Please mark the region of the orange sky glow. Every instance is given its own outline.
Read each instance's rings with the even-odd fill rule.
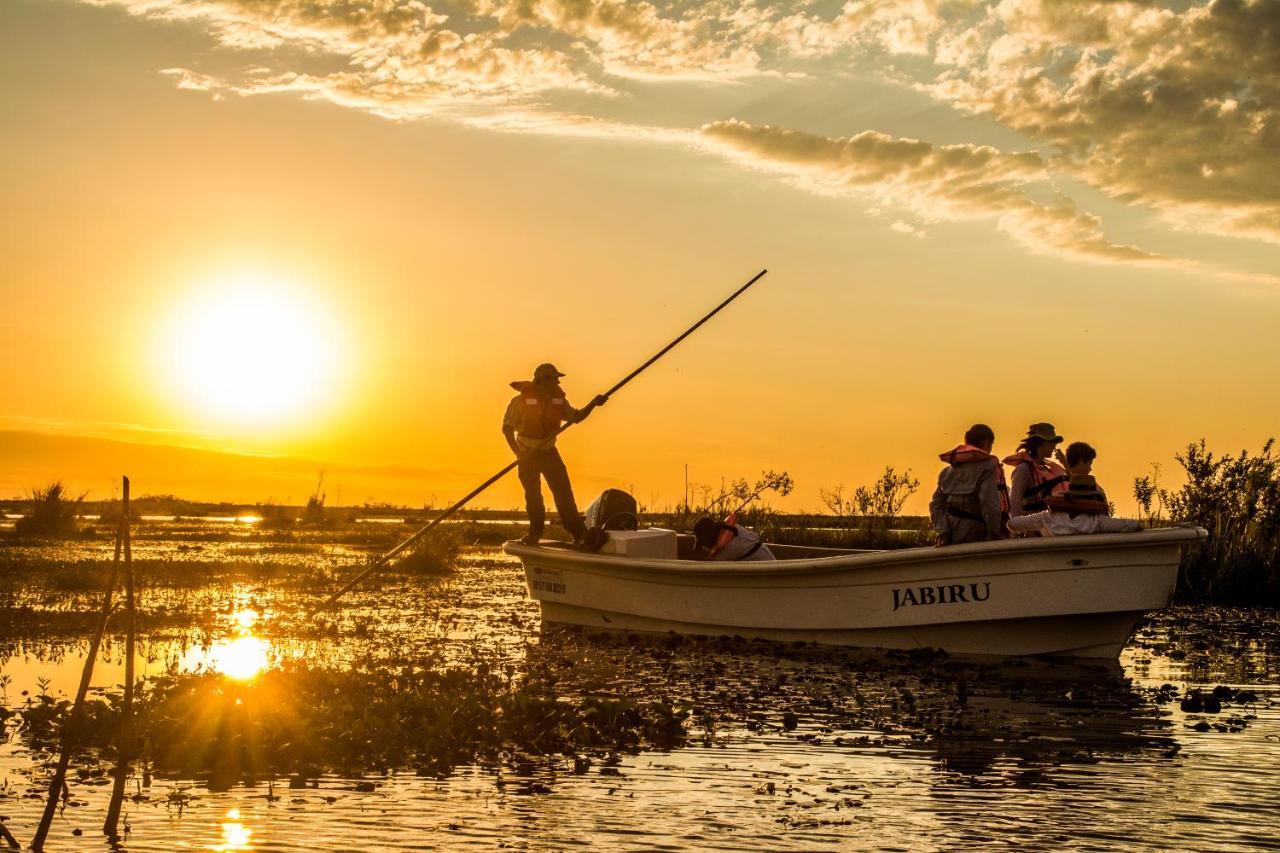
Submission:
[[[57,477],[102,499],[125,472],[138,492],[237,502],[304,501],[323,470],[331,502],[449,503],[510,460],[498,427],[514,381],[552,360],[579,406],[627,373],[764,266],[769,276],[561,441],[582,504],[606,487],[626,487],[651,508],[676,503],[688,478],[702,484],[787,469],[797,484],[783,508],[820,510],[819,489],[868,483],[890,464],[923,481],[908,511],[922,512],[943,452],[976,420],[992,424],[1006,453],[1034,420],[1098,447],[1097,476],[1127,513],[1131,480],[1157,462],[1176,481],[1175,452],[1203,436],[1218,451],[1255,449],[1280,430],[1280,169],[1280,67],[1252,34],[1267,4],[1020,2],[743,3],[385,2],[202,0],[13,0],[0,8],[0,255],[0,498]],[[510,508],[521,500],[514,476],[477,503]]]

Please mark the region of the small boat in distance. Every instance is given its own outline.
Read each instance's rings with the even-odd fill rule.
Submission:
[[[604,553],[582,553],[547,541],[534,546],[511,540],[502,547],[523,562],[530,596],[540,602],[543,620],[612,630],[752,638],[886,649],[938,648],[957,655],[1041,655],[1116,659],[1143,613],[1167,607],[1173,595],[1182,546],[1205,539],[1207,531],[1194,527],[1174,527],[1136,532],[1006,540],[933,548],[863,551],[769,544],[777,561],[710,562],[690,560],[692,537],[658,529],[611,533]]]

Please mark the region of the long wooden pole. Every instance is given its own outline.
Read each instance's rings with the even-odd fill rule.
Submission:
[[[74,703],[63,728],[60,756],[50,785],[48,797],[44,811],[31,845],[32,851],[42,851],[60,797],[65,786],[65,779],[72,752],[79,738],[83,717],[83,709],[101,642],[112,611],[112,601],[117,579],[122,549],[128,531],[128,478],[124,482],[124,505],[126,510],[122,515],[117,531],[112,568],[109,581],[105,592],[97,629],[91,640]]]
[[[126,639],[124,687],[117,747],[117,759],[113,789],[108,811],[103,827],[103,833],[112,840],[119,839],[118,825],[133,746],[133,700],[135,677],[136,619],[134,574],[131,562],[131,537],[129,525],[129,480],[125,476],[123,489],[124,517],[123,539],[126,606]]]
[[[332,605],[339,598],[377,570],[386,566],[393,559],[442,522],[446,520],[477,496],[518,466],[517,460],[511,462],[441,513],[432,521],[373,562],[322,603],[313,613]],[[767,273],[767,269],[763,269],[755,275],[689,328],[646,361],[628,374],[600,396],[607,399],[616,393],[731,303]],[[571,427],[576,422],[567,422],[555,433],[558,435]],[[593,408],[594,402],[586,410]]]

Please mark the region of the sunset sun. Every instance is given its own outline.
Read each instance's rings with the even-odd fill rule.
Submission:
[[[315,408],[330,388],[337,361],[338,338],[334,323],[322,305],[300,288],[263,275],[241,274],[221,278],[189,296],[167,321],[163,359],[172,389],[193,407],[216,419],[244,423],[274,422]]]

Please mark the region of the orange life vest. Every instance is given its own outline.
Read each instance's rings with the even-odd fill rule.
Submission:
[[[712,555],[714,555],[723,549],[736,535],[736,531],[732,529],[723,529],[718,535],[715,546],[711,550]],[[730,528],[737,526],[738,514],[735,510],[727,516],[724,522]]]
[[[1045,501],[1049,509],[1067,513],[1072,517],[1082,514],[1091,515],[1110,515],[1110,508],[1105,496],[1091,475],[1078,475],[1070,478],[1070,484],[1065,492],[1048,496]]]
[[[517,432],[522,437],[535,440],[545,439],[556,435],[564,421],[569,419],[571,409],[559,384],[553,388],[549,394],[543,394],[532,381],[518,381],[510,383],[512,387],[519,392],[521,397],[520,416]]]
[[[1041,511],[1047,508],[1046,498],[1065,492],[1067,488],[1068,478],[1066,470],[1056,462],[1047,459],[1039,463],[1023,449],[1006,458],[1002,462],[1016,469],[1020,465],[1027,464],[1032,472],[1032,486],[1024,493],[1022,510],[1029,513]]]
[[[1069,513],[1073,517],[1080,514],[1093,515],[1110,515],[1110,510],[1107,502],[1099,497],[1086,497],[1071,493],[1057,495],[1052,495],[1046,498],[1044,502],[1050,510]]]
[[[1005,481],[1003,469],[997,457],[972,445],[962,444],[950,451],[938,455],[941,460],[953,466],[981,461],[988,458],[995,466],[998,481],[997,488],[999,493],[1001,514],[1007,516],[1010,506],[1008,486]]]

